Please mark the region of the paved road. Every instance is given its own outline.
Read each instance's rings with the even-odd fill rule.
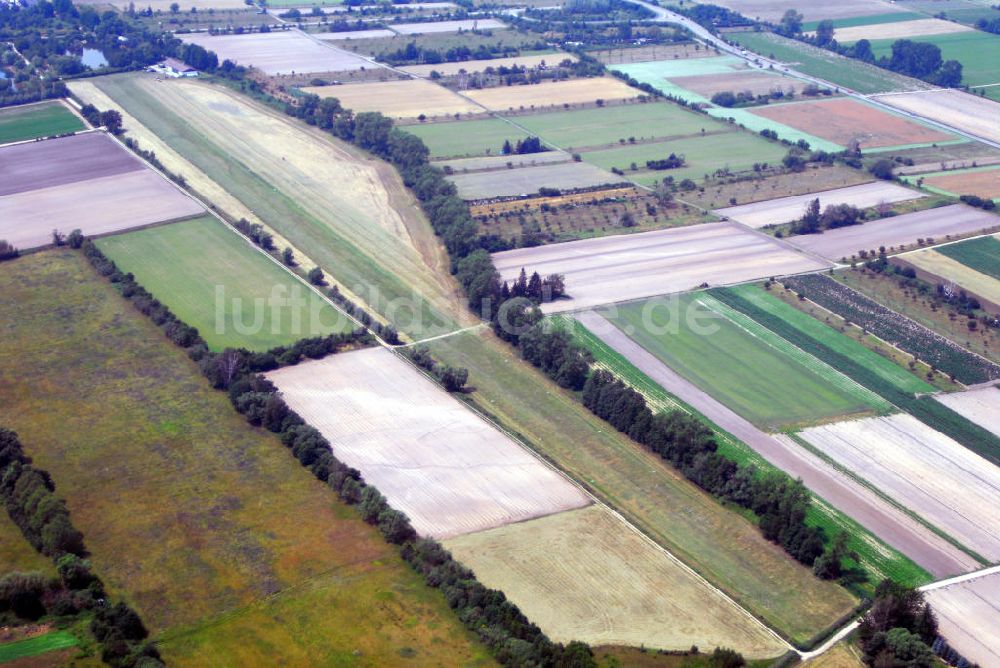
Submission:
[[[975,560],[881,498],[868,488],[842,473],[794,442],[764,432],[679,375],[596,312],[590,311],[575,315],[577,319],[592,332],[666,390],[692,406],[717,425],[750,447],[772,464],[794,477],[800,478],[809,490],[861,524],[877,536],[909,557],[937,578],[953,575],[980,568]]]

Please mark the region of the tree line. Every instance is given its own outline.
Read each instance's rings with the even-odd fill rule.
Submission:
[[[83,613],[93,613],[89,628],[100,644],[103,660],[113,666],[125,668],[140,666],[151,668],[163,665],[155,646],[146,641],[148,633],[138,614],[124,603],[111,604],[101,580],[92,572],[81,532],[73,525],[64,501],[56,496],[54,483],[49,473],[34,466],[14,431],[0,427],[0,496],[11,519],[34,549],[54,560],[58,577],[48,578],[38,573],[11,572],[0,578],[0,615],[6,613],[23,620],[36,620],[47,614],[68,618]]]

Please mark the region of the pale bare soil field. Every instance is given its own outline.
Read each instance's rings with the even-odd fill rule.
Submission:
[[[359,39],[364,39],[392,37],[397,33],[387,29],[371,29],[369,30],[335,32],[313,33],[313,37],[326,41],[347,41]]]
[[[245,9],[247,6],[243,0],[185,0],[182,6],[182,11],[186,11],[193,7],[199,10],[216,9]],[[148,0],[142,5],[142,9],[150,8],[154,11],[159,11],[166,13],[170,11],[170,7],[174,0]],[[127,10],[130,4],[130,0],[93,0],[88,2],[81,2],[80,4],[102,5],[109,4],[121,10]]]
[[[858,140],[862,149],[954,140],[955,136],[908,120],[852,99],[841,98],[816,101],[797,102],[754,108],[754,114],[792,127],[843,146],[848,146],[852,140]]]
[[[304,87],[302,92],[338,99],[344,107],[357,112],[379,111],[392,119],[415,119],[422,114],[428,117],[486,112],[482,107],[465,99],[444,87],[423,79],[410,79],[395,81]]]
[[[1000,110],[1000,104],[991,100],[953,89],[943,90],[938,89],[933,91],[878,95],[872,97],[880,102],[904,111],[911,112],[948,125],[985,139],[1000,142],[1000,124],[996,120]]]
[[[958,23],[932,18],[890,23],[835,28],[834,37],[839,43],[849,43],[864,39],[872,40],[885,39],[900,39],[924,36],[947,34],[970,31],[974,28]],[[813,35],[816,33],[807,33]]]
[[[491,198],[535,194],[543,187],[567,190],[622,183],[626,182],[624,178],[590,164],[581,162],[565,162],[537,166],[487,172],[456,173],[447,178],[457,186],[459,196],[467,200],[478,200]]]
[[[420,535],[448,538],[587,505],[591,500],[575,486],[446,393],[409,364],[388,350],[377,348],[336,355],[271,372],[268,376],[278,387],[288,405],[328,438],[338,459],[361,471],[365,479],[376,486],[394,507],[406,513]]]
[[[819,0],[807,0],[803,2],[791,0],[719,0],[718,4],[738,12],[752,19],[758,18],[775,23],[779,23],[786,10],[795,9],[804,15],[805,21],[846,18],[871,15],[892,13],[899,10],[892,4],[881,0],[840,0],[836,2],[823,2]]]
[[[719,92],[729,91],[734,93],[749,92],[756,96],[778,90],[785,92],[797,92],[801,87],[801,81],[791,78],[765,72],[752,71],[715,74],[669,77],[670,82],[708,98]]]
[[[505,86],[467,91],[465,95],[492,111],[515,110],[525,108],[538,108],[570,104],[593,103],[597,100],[618,100],[631,99],[639,96],[641,92],[616,79],[605,76],[525,85]]]
[[[391,29],[402,35],[408,35],[442,33],[477,30],[500,30],[509,27],[504,23],[496,19],[476,19],[432,22],[397,24],[391,24]]]
[[[329,72],[355,70],[363,68],[377,68],[378,66],[350,52],[319,42],[297,30],[214,36],[205,33],[194,33],[181,35],[184,42],[196,44],[215,52],[221,60],[228,59],[242,65],[255,67],[267,75],[318,72]]]
[[[993,574],[979,579],[975,579],[927,592],[925,596],[938,617],[940,633],[969,661],[984,667],[1000,665],[1000,574]]]
[[[103,235],[128,229],[200,215],[205,211],[199,204],[156,173],[145,169],[120,175],[109,176],[0,197],[0,239],[5,239],[21,250],[52,244],[52,230],[57,229],[64,234],[78,228],[87,236]]]
[[[769,658],[781,654],[786,646],[775,635],[681,564],[635,531],[602,506],[593,506],[447,540],[444,545],[487,586],[500,589],[555,641],[579,640],[593,644],[642,646],[685,651],[695,644],[705,652],[720,646],[731,647],[751,658]]]
[[[815,199],[819,198],[821,208],[837,204],[847,204],[860,208],[867,208],[883,203],[892,203],[925,197],[922,193],[890,182],[879,181],[870,183],[831,190],[787,197],[714,210],[716,214],[732,219],[755,229],[770,225],[777,225],[790,222],[799,218],[803,215],[808,204]]]
[[[985,387],[961,392],[935,395],[935,399],[939,402],[975,423],[996,434],[1000,435],[1000,388],[994,387]]]
[[[587,52],[589,55],[608,65],[679,59],[711,57],[718,55],[715,50],[703,46],[699,43],[688,43],[684,44],[658,44],[635,47],[626,47],[605,49]]]
[[[569,162],[572,158],[570,154],[560,151],[547,151],[543,153],[503,155],[455,159],[434,162],[434,166],[450,169],[456,173],[467,172],[502,170],[513,168],[520,168]]]
[[[469,73],[480,72],[490,68],[511,67],[517,66],[533,69],[543,65],[554,67],[566,60],[575,61],[579,59],[571,53],[556,53],[537,55],[525,55],[503,58],[454,62],[447,62],[430,65],[422,65],[406,66],[398,69],[420,77],[429,77],[431,73],[435,71],[444,76],[454,75],[464,71]]]
[[[681,376],[639,345],[597,312],[586,312],[575,316],[581,323],[668,392],[691,406],[715,424],[751,448],[768,461],[792,476],[801,478],[808,489],[827,503],[849,516],[888,544],[897,549],[936,577],[942,577],[972,570],[978,567],[978,562],[943,539],[848,476],[840,472],[786,436],[766,433]]]
[[[104,133],[94,132],[36,142],[21,143],[0,148],[0,197],[32,190],[57,186],[90,179],[123,174],[144,169],[143,164]]]
[[[865,479],[902,506],[911,510],[962,544],[993,562],[1000,560],[1000,469],[948,437],[934,430],[906,413],[888,417],[863,418],[810,428],[799,433],[802,438],[858,476]]]
[[[915,268],[933,276],[935,283],[954,284],[981,299],[995,305],[1000,305],[1000,281],[990,276],[977,271],[953,259],[933,250],[928,250],[904,255],[901,259]]]
[[[940,189],[958,195],[975,195],[988,199],[1000,199],[1000,168],[975,172],[968,172],[957,174],[944,174],[927,176],[923,180],[924,185]]]
[[[554,312],[587,308],[603,304],[690,290],[704,283],[714,286],[727,285],[760,278],[821,270],[831,265],[804,254],[798,253],[777,241],[732,223],[711,223],[696,226],[568,242],[496,253],[492,257],[504,279],[515,279],[523,266],[529,273],[536,271],[543,275],[557,273],[565,275],[568,299],[543,304],[543,311]]]
[[[812,235],[798,235],[787,238],[790,243],[836,261],[850,257],[862,250],[877,250],[880,246],[891,247],[903,247],[913,245],[920,239],[931,239],[939,243],[945,241],[949,236],[956,237],[985,231],[1000,226],[1000,218],[988,212],[960,204],[955,204],[872,221],[863,224],[839,228]]]

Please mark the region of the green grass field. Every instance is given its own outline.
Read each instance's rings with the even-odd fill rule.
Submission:
[[[51,560],[37,552],[33,547],[24,537],[19,528],[11,520],[5,510],[0,509],[0,577],[9,572],[14,571],[26,572],[33,571],[42,572],[48,575],[54,575],[55,571]]]
[[[921,19],[926,18],[923,14],[907,11],[901,12],[851,17],[847,18],[833,19],[832,22],[835,28],[842,28],[869,25],[876,25]],[[802,31],[815,31],[820,21],[805,21],[802,26]]]
[[[75,647],[79,642],[75,636],[65,631],[57,630],[38,636],[4,644],[0,644],[0,664],[53,651]]]
[[[663,462],[586,410],[577,398],[522,361],[506,344],[499,343],[491,333],[470,332],[434,341],[427,344],[435,358],[444,363],[469,368],[469,385],[476,387],[468,399],[522,437],[541,454],[582,483],[702,575],[783,633],[802,643],[848,611],[855,601],[842,587],[822,581],[761,536],[758,528],[743,515],[724,507]]]
[[[85,127],[82,121],[62,104],[57,102],[37,104],[0,109],[0,144],[62,134],[81,130]]]
[[[613,322],[647,350],[687,379],[747,419],[767,430],[778,430],[847,416],[885,410],[885,404],[811,356],[795,353],[788,344],[769,332],[749,329],[749,323],[740,321],[704,292],[680,297],[680,317],[671,322],[666,309],[655,309],[648,313],[653,327],[646,326],[643,321],[645,301],[620,307]],[[663,333],[653,332],[652,328],[661,328]]]
[[[711,121],[700,115],[673,104],[663,103],[647,103],[571,111],[518,116],[511,119],[532,133],[565,150],[616,143],[621,139],[627,141],[631,137],[641,140],[665,137],[681,136],[700,133],[703,128],[710,132],[729,131],[728,127]]]
[[[719,453],[743,465],[753,464],[760,473],[779,470],[749,447],[702,416],[694,409],[667,392],[644,373],[574,319],[566,316],[559,316],[558,320],[571,329],[575,341],[584,346],[593,356],[597,367],[608,369],[645,397],[649,406],[655,411],[669,410],[677,408],[699,416],[715,430]],[[829,537],[846,530],[851,537],[849,547],[859,555],[861,564],[871,576],[873,583],[886,577],[915,586],[932,581],[931,576],[908,558],[889,546],[845,515],[815,496],[806,519],[809,525],[822,527]]]
[[[956,60],[963,64],[963,84],[971,86],[1000,83],[1000,36],[980,31],[971,31],[949,34],[914,37],[913,41],[931,43],[940,47],[943,60]],[[891,56],[891,47],[895,40],[871,40],[871,47],[876,57]]]
[[[699,181],[721,169],[727,168],[734,172],[749,170],[756,162],[778,165],[788,148],[746,132],[734,132],[653,143],[632,145],[582,154],[582,160],[609,170],[615,167],[625,170],[625,177],[647,185],[671,175],[677,182],[686,178]],[[646,160],[666,158],[672,152],[686,157],[686,166],[674,169],[655,171],[644,171]],[[638,173],[631,171],[630,167],[633,162],[640,168]]]
[[[136,607],[168,664],[206,664],[233,651],[231,665],[267,665],[280,652],[289,663],[352,664],[393,665],[404,655],[422,664],[452,666],[490,663],[486,650],[460,624],[440,591],[428,588],[371,526],[296,461],[274,434],[250,427],[232,408],[226,394],[212,389],[191,360],[90,268],[80,252],[63,249],[29,255],[0,265],[0,357],[18,359],[0,369],[0,386],[4,387],[4,424],[18,431],[27,454],[51,474],[91,552],[91,562],[112,595]]]
[[[940,253],[969,267],[979,272],[1000,280],[1000,240],[992,236],[987,236],[955,244],[946,245],[935,249]]]
[[[794,65],[795,69],[823,79],[837,85],[846,87],[867,94],[913,89],[913,81],[888,71],[814,47],[770,33],[742,32],[728,34],[730,38],[751,51]]]
[[[492,119],[473,120],[439,123],[431,123],[401,126],[402,129],[421,138],[429,148],[432,158],[446,158],[480,156],[489,154],[500,155],[505,139],[513,143],[529,134],[502,120]]]
[[[351,321],[213,217],[206,217],[99,239],[97,246],[124,271],[133,273],[137,281],[164,303],[184,322],[197,328],[212,350],[221,350],[227,347],[244,347],[251,350],[262,350],[293,343],[298,339],[354,329]]]

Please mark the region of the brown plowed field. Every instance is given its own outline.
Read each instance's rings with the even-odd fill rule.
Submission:
[[[797,92],[801,87],[801,81],[764,72],[756,72],[747,71],[728,74],[716,74],[674,77],[670,77],[670,82],[708,98],[719,92],[730,91],[736,93],[748,91],[755,95],[765,94],[775,90]]]
[[[95,132],[37,142],[23,143],[0,149],[0,197],[32,190],[57,186],[95,178],[122,174],[143,169],[142,163],[120,147],[105,134]]]
[[[954,136],[901,118],[851,99],[832,99],[830,100],[800,102],[762,107],[754,110],[755,114],[838,144],[846,146],[853,140],[859,140],[862,148],[896,146],[952,140]]]
[[[956,174],[945,174],[925,177],[923,181],[924,185],[936,188],[959,195],[975,195],[983,198],[992,199],[1000,198],[1000,169],[994,169],[976,172],[968,172]]]
[[[1000,124],[997,123],[998,103],[984,98],[953,89],[891,94],[875,96],[878,101],[904,111],[911,112],[949,125],[974,135],[994,141],[1000,141]]]

